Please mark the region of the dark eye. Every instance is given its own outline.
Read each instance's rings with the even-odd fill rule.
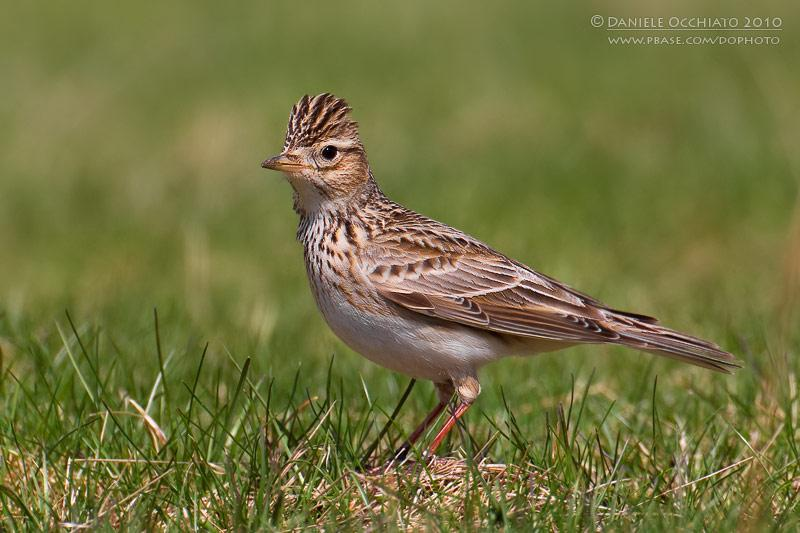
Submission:
[[[332,145],[327,145],[322,149],[321,154],[324,159],[329,160],[333,160],[336,156],[338,152],[337,148]]]

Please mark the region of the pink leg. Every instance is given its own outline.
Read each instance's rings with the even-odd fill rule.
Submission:
[[[440,401],[432,411],[427,416],[423,421],[412,433],[402,446],[395,452],[394,457],[397,460],[404,458],[409,450],[438,417],[440,415],[447,405],[447,401]]]
[[[447,402],[443,402],[438,404],[427,416],[424,420],[414,431],[409,437],[407,443],[409,446],[415,444],[420,437],[438,417],[446,407]]]
[[[456,409],[451,415],[437,434],[428,449],[428,454],[433,454],[443,440],[452,428],[470,407],[472,403],[460,403]]]

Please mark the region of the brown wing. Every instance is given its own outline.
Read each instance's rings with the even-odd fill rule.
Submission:
[[[450,227],[408,210],[387,200],[363,214],[374,219],[369,237],[357,259],[359,266],[385,298],[407,309],[441,319],[505,334],[575,343],[618,343],[718,371],[731,372],[740,366],[733,356],[713,343],[660,326],[654,318],[612,309],[597,301],[496,252],[484,244]]]
[[[406,309],[441,319],[505,334],[575,343],[617,343],[662,355],[721,372],[731,372],[740,366],[734,357],[713,343],[660,326],[655,318],[612,309],[597,301],[496,252],[484,244],[454,229],[392,204],[392,217],[398,224],[383,224],[379,234],[373,234],[358,259],[359,265],[381,295]]]
[[[413,311],[470,326],[507,334],[571,342],[607,342],[619,339],[620,335],[603,324],[609,310],[596,301],[530,269],[492,250],[487,246],[447,227],[451,233],[391,233],[373,239],[369,247],[360,258],[360,265],[380,294],[395,303]],[[646,317],[639,317],[644,320],[655,321]]]

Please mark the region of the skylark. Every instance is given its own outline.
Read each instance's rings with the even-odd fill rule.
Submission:
[[[347,102],[326,93],[314,97],[304,96],[291,110],[283,152],[262,162],[262,167],[283,172],[294,190],[294,210],[301,216],[296,238],[303,243],[306,270],[316,302],[329,326],[347,345],[375,363],[415,378],[431,380],[438,390],[439,403],[407,440],[404,450],[414,443],[443,411],[455,392],[457,404],[427,450],[432,453],[481,392],[476,372],[484,365],[508,355],[529,355],[561,349],[578,344],[617,344],[664,356],[728,374],[740,366],[733,356],[714,344],[658,325],[655,318],[614,309],[502,254],[469,235],[403,207],[385,196],[375,181]]]

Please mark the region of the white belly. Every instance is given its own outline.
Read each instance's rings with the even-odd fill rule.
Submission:
[[[410,312],[394,313],[390,315],[365,312],[357,309],[339,292],[328,285],[327,290],[314,290],[318,305],[328,324],[338,337],[354,350],[377,364],[412,377],[440,382],[456,377],[475,375],[477,368],[507,353],[508,347],[501,339],[489,334],[458,325],[443,325],[422,315],[416,316]]]

